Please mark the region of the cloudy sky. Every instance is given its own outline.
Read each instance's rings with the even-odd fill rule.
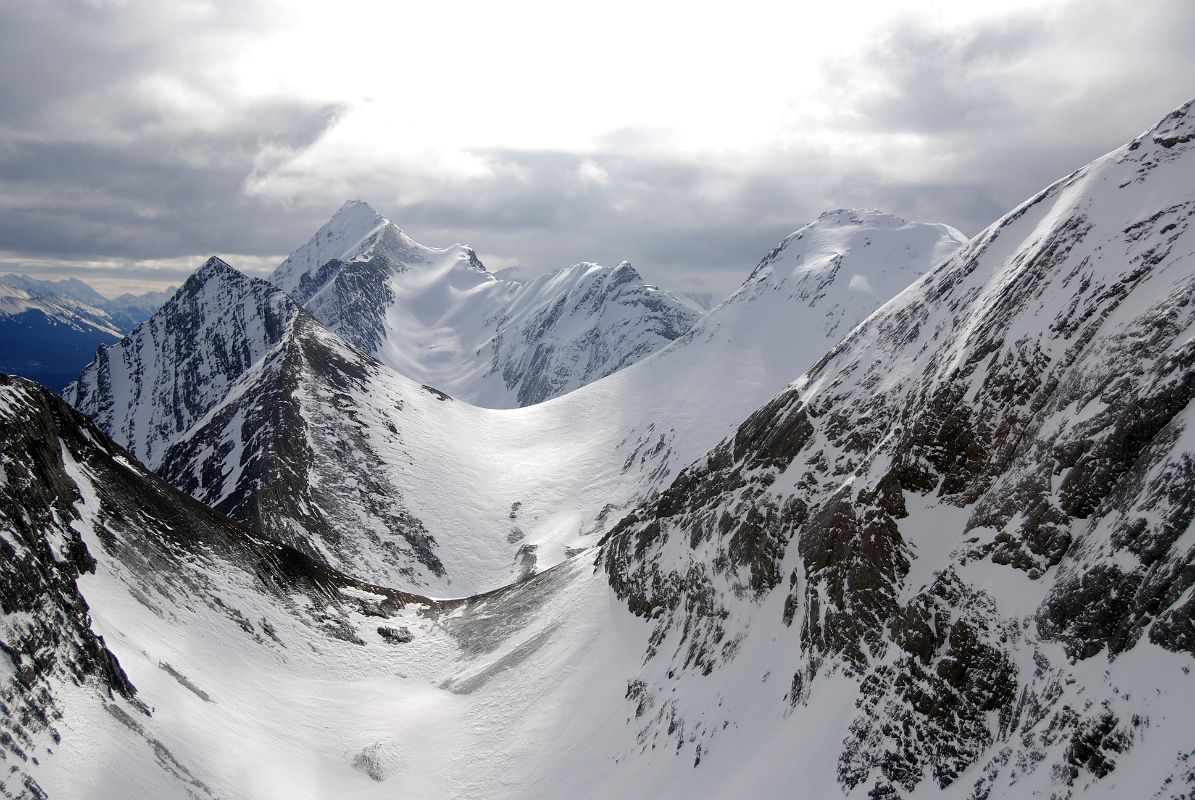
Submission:
[[[82,277],[106,293],[175,284],[212,252],[251,272],[269,270],[349,198],[364,198],[425,245],[472,244],[492,270],[517,264],[538,273],[580,261],[632,261],[648,278],[668,287],[728,291],[783,236],[829,207],[872,207],[927,221],[944,221],[971,235],[1039,187],[1128,140],[1195,93],[1195,2],[1174,0],[967,3],[883,2],[588,3],[300,3],[293,0],[0,0],[0,269],[51,277]]]

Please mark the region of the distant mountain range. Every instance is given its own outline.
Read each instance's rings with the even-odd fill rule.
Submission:
[[[158,309],[174,293],[173,289],[136,295],[125,294],[113,299],[104,297],[80,280],[42,281],[24,275],[8,274],[0,278],[0,371],[33,379],[57,391],[76,377],[81,369],[95,357],[97,348],[115,342]]]

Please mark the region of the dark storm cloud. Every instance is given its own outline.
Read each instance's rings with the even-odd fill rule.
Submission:
[[[7,265],[21,270],[23,254],[33,265],[24,271],[88,275],[90,268],[69,265],[77,261],[164,260],[210,253],[286,252],[294,246],[294,231],[269,204],[243,193],[244,178],[259,165],[263,151],[286,152],[308,147],[333,121],[339,108],[278,97],[238,105],[222,99],[218,74],[206,71],[205,60],[218,59],[229,43],[265,21],[256,17],[251,4],[197,6],[180,35],[178,15],[162,10],[169,5],[167,4],[0,3],[0,109],[0,247]],[[176,281],[180,268],[159,270],[131,265],[106,269],[105,276]],[[146,81],[166,80],[166,92],[178,91],[180,103],[144,90]],[[218,107],[219,119],[205,118],[206,100]]]
[[[143,136],[128,142],[99,142],[26,138],[10,143],[0,152],[0,187],[6,196],[22,202],[0,216],[0,241],[8,248],[64,257],[98,255],[129,258],[169,258],[217,249],[228,252],[252,252],[261,247],[288,250],[293,242],[291,230],[280,229],[276,214],[269,214],[262,200],[245,196],[241,189],[246,175],[252,170],[264,140],[279,146],[302,147],[319,135],[332,118],[334,110],[279,104],[253,107],[246,121],[219,131]]]
[[[83,2],[79,0],[44,0],[40,2],[0,2],[0,70],[6,79],[0,83],[0,103],[6,128],[41,130],[71,119],[101,129],[117,124],[125,132],[158,123],[158,115],[128,88],[136,82],[163,73],[179,75],[190,83],[216,92],[220,87],[203,66],[219,59],[230,48],[252,38],[252,32],[274,25],[265,7],[251,2],[152,3],[139,0],[132,2]]]
[[[825,69],[827,115],[814,115],[795,104],[785,133],[751,151],[707,156],[669,147],[673,132],[611,125],[592,153],[478,149],[467,154],[488,171],[484,178],[450,179],[413,163],[386,163],[364,152],[351,162],[302,159],[344,109],[285,96],[249,101],[234,98],[219,67],[226,54],[254,45],[254,36],[278,22],[258,3],[21,3],[0,1],[0,263],[12,270],[83,275],[101,263],[111,279],[178,281],[190,262],[212,252],[258,257],[242,266],[261,269],[305,240],[346,198],[363,197],[427,245],[469,242],[495,267],[517,262],[537,272],[588,259],[610,264],[626,258],[663,285],[730,290],[779,239],[827,208],[861,206],[954,225],[971,235],[1040,187],[1134,136],[1195,92],[1195,4],[1182,0],[1138,4],[1096,0],[1001,17],[963,29],[944,29],[921,17],[901,20]],[[263,190],[269,177],[289,171],[294,179]]]

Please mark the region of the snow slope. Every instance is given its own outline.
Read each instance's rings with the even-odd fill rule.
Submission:
[[[604,583],[584,561],[546,577],[466,603],[439,604],[347,578],[293,551],[262,541],[168,487],[58,399],[31,383],[0,376],[0,547],[6,555],[0,570],[0,666],[2,791],[15,797],[166,798],[484,797],[521,795],[532,778],[549,795],[556,775],[594,781],[609,767],[623,715],[606,698],[619,695],[647,628],[609,601]],[[580,711],[607,733],[575,762],[529,760],[532,754],[563,755],[551,731],[568,711]],[[580,671],[568,663],[585,652],[597,656]],[[523,681],[528,669],[548,680]]]
[[[581,535],[603,529],[636,504],[666,485],[680,469],[712,448],[743,419],[803,371],[885,301],[958,247],[964,237],[947,226],[909,222],[878,211],[830,211],[788,237],[763,259],[745,283],[676,342],[625,370],[534,408],[505,412],[491,426],[524,431],[523,435],[552,440],[558,435],[571,443],[553,463],[553,473],[572,476],[572,485],[563,495],[577,509],[575,528]],[[555,563],[571,548],[590,541],[585,535],[560,539],[560,530],[529,530],[528,542],[537,546],[541,565]]]
[[[0,790],[12,797],[185,797],[264,795],[245,780],[255,752],[252,725],[223,692],[207,693],[222,683],[256,691],[261,685],[237,673],[237,665],[272,660],[276,678],[302,650],[288,651],[284,638],[293,632],[332,652],[349,637],[343,618],[354,608],[375,618],[430,609],[433,603],[346,577],[290,549],[259,539],[163,483],[63,402],[32,382],[0,375],[0,698],[0,752],[6,765]],[[230,713],[204,715],[208,703]],[[227,767],[235,753],[245,769]],[[200,748],[199,764],[191,764],[194,748]],[[266,692],[257,699],[278,699]]]
[[[1195,693],[1189,666],[1195,651],[1195,435],[1195,118],[1188,104],[1133,142],[1066,177],[1008,214],[883,307],[646,506],[625,517],[604,540],[602,562],[619,597],[655,627],[637,696],[647,713],[642,735],[701,762],[724,746],[724,725],[743,725],[740,716],[701,686],[776,682],[774,707],[753,724],[817,713],[828,698],[841,697],[824,768],[850,796],[1059,797],[1186,797],[1195,785],[1189,761]]]
[[[418,244],[363,202],[348,202],[310,240],[280,264],[270,279],[327,327],[402,374],[478,405],[501,408],[534,404],[596,380],[644,357],[686,331],[699,315],[671,296],[645,283],[627,262],[612,268],[583,263],[528,282],[499,280],[487,271],[471,248],[458,245],[440,250]]]

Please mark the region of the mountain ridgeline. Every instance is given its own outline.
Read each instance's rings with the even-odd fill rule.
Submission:
[[[273,273],[271,281],[294,298],[319,321],[364,352],[405,375],[482,406],[501,408],[536,404],[606,376],[637,361],[683,334],[700,315],[686,303],[646,283],[627,262],[613,268],[584,263],[526,282],[500,281],[487,271],[472,248],[459,245],[441,250],[420,245],[367,205],[356,200],[345,204],[309,242],[294,252]]]
[[[404,574],[418,586],[420,574],[443,575],[434,540],[402,504],[403,488],[392,483],[353,405],[375,396],[366,382],[381,366],[322,327],[289,297],[270,283],[243,275],[215,257],[192,276],[162,310],[118,344],[106,349],[63,396],[178,488],[245,525],[340,567],[362,569],[396,584]],[[402,408],[396,400],[377,424],[385,436],[398,435],[389,418]]]
[[[829,211],[784,239],[722,303],[648,286],[630,266],[577,265],[533,280],[500,280],[467,247],[424,248],[362,202],[349,203],[263,282],[212,258],[158,312],[96,358],[59,400],[27,380],[0,377],[0,711],[8,797],[128,797],[556,797],[1189,798],[1195,791],[1195,215],[1195,112],[1188,103],[1135,140],[1045,188],[968,241],[952,228],[861,210]]]
[[[709,706],[674,696],[681,672],[716,673],[754,636],[791,638],[796,648],[783,660],[786,712],[798,716],[837,675],[857,686],[854,716],[837,751],[837,777],[842,789],[894,797],[932,785],[945,790],[967,775],[975,797],[1023,795],[1029,785],[1062,794],[1092,790],[1138,747],[1167,750],[1190,734],[1170,708],[1190,702],[1187,658],[1195,656],[1192,523],[1195,518],[1191,401],[1195,394],[1194,148],[1189,105],[1140,138],[1060,181],[1006,215],[858,327],[794,384],[748,418],[732,436],[679,476],[654,502],[624,518],[604,540],[601,562],[617,594],[656,628],[648,659],[663,662],[636,691],[641,703],[671,710],[645,724],[699,751],[716,746]],[[1190,791],[1186,751],[1174,750],[1163,770],[1136,788],[1142,797],[1182,777]],[[764,659],[743,669],[772,670]]]
[[[445,595],[479,592],[550,566],[595,542],[592,535],[722,438],[732,425],[815,361],[825,348],[961,241],[961,235],[944,226],[912,223],[875,212],[825,214],[775,250],[731,299],[666,348],[604,379],[519,414],[497,414],[454,399],[440,388],[397,373],[324,326],[281,289],[212,258],[154,317],[101,354],[64,396],[172,484],[239,522],[350,572],[357,571],[399,588]],[[592,318],[627,313],[620,298],[642,293],[634,271],[581,265],[525,283],[504,317],[529,320],[542,308],[557,309],[543,321],[541,338]],[[388,280],[438,284],[460,270],[432,260],[396,274],[371,262],[348,262]],[[534,365],[550,360],[552,347],[520,347],[516,369],[537,377],[521,386],[543,385],[551,376]],[[612,328],[593,348],[634,353]],[[397,228],[384,221],[375,235],[398,237]],[[341,247],[343,235],[315,237]],[[338,219],[362,209],[349,204]]]

